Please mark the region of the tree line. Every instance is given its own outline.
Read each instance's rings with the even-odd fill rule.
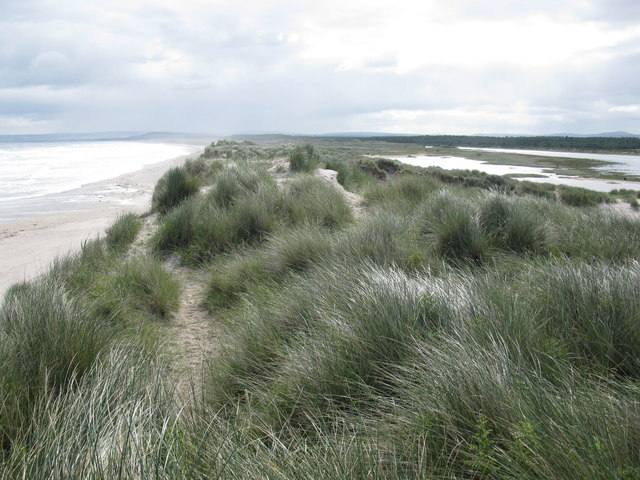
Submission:
[[[513,137],[448,135],[422,135],[420,136],[386,136],[374,137],[370,139],[396,143],[414,143],[425,145],[456,147],[503,148],[589,150],[610,150],[615,151],[640,149],[640,137],[581,137],[559,136],[535,136]]]

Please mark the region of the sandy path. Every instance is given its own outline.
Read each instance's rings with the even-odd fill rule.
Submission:
[[[351,208],[356,218],[360,218],[364,216],[363,198],[359,195],[348,191],[338,182],[337,177],[338,171],[327,169],[317,169],[317,175],[333,184],[344,196],[348,204]]]
[[[219,332],[214,327],[211,316],[202,305],[207,285],[205,272],[179,265],[176,259],[170,259],[168,266],[182,286],[182,291],[180,305],[167,331],[168,346],[176,359],[176,366],[179,380],[178,385],[178,393],[187,399],[193,394],[199,396],[204,378],[205,370],[205,361],[212,358],[219,347],[216,338]]]
[[[178,393],[185,402],[194,394],[198,395],[201,391],[205,362],[209,358],[218,350],[218,343],[216,339],[219,333],[214,324],[211,316],[202,305],[206,293],[207,283],[207,277],[206,272],[181,265],[180,261],[177,257],[172,255],[165,260],[164,264],[181,286],[180,306],[172,317],[165,331],[166,343],[175,359],[175,370],[178,380]],[[129,250],[128,255],[133,256],[150,253],[150,241],[157,227],[158,221],[157,213],[142,218],[142,226],[135,240]]]

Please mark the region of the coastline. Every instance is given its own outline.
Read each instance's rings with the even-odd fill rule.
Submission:
[[[198,158],[204,147],[192,153],[146,166],[142,169],[90,184],[69,191],[13,202],[5,208],[15,207],[13,216],[0,227],[0,299],[12,284],[33,278],[47,270],[52,262],[56,258],[78,250],[83,241],[103,234],[105,229],[121,214],[130,212],[141,214],[148,210],[155,183],[169,168],[182,164],[189,158]]]

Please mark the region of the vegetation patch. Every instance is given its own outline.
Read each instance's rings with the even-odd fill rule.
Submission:
[[[0,310],[0,428],[3,451],[0,460],[1,478],[380,478],[559,479],[590,478],[636,479],[640,473],[640,223],[634,216],[600,208],[609,198],[636,198],[624,190],[609,195],[517,181],[478,172],[423,169],[382,162],[374,155],[395,153],[391,146],[366,140],[314,139],[315,164],[335,169],[342,186],[365,194],[364,212],[355,219],[341,190],[308,172],[278,172],[277,181],[268,173],[272,157],[279,165],[292,147],[225,141],[212,144],[201,158],[179,168],[203,188],[174,201],[162,214],[151,244],[158,257],[127,252],[140,224],[134,216],[120,217],[103,238],[86,242],[79,253],[59,259],[40,280],[11,287]],[[180,291],[187,288],[192,301],[205,303],[220,334],[190,394],[174,392],[180,372],[173,358],[152,338],[151,329],[161,338],[178,305]],[[209,280],[202,298],[193,298],[193,285],[180,285],[161,257],[176,254]],[[394,147],[411,154],[411,144],[397,143]]]
[[[164,214],[176,206],[185,199],[197,193],[200,187],[199,182],[184,166],[179,167],[175,167],[167,171],[158,182],[154,190],[152,201],[152,210]]]
[[[307,143],[295,146],[289,154],[289,159],[290,169],[295,172],[311,172],[319,166],[320,162],[320,156],[314,145],[310,143]]]
[[[124,251],[134,240],[141,227],[141,224],[136,214],[122,214],[111,226],[107,228],[105,241],[109,248],[119,251]]]

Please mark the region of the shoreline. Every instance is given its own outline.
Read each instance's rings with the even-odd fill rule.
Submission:
[[[538,183],[546,183],[576,187],[602,192],[608,192],[618,189],[628,189],[640,191],[640,181],[571,175],[556,172],[547,167],[500,163],[495,163],[487,159],[479,159],[446,155],[417,155],[377,155],[373,157],[385,158],[395,160],[405,164],[423,168],[435,167],[447,170],[478,170],[488,174],[507,176],[514,180]]]
[[[89,184],[69,191],[8,203],[5,208],[9,209],[15,204],[15,216],[0,225],[0,299],[10,286],[21,281],[30,280],[46,271],[55,259],[78,250],[84,241],[103,234],[106,228],[122,213],[143,213],[149,209],[154,186],[159,178],[170,168],[182,164],[188,159],[197,157],[203,152],[203,147],[191,153],[149,165],[139,170]]]

